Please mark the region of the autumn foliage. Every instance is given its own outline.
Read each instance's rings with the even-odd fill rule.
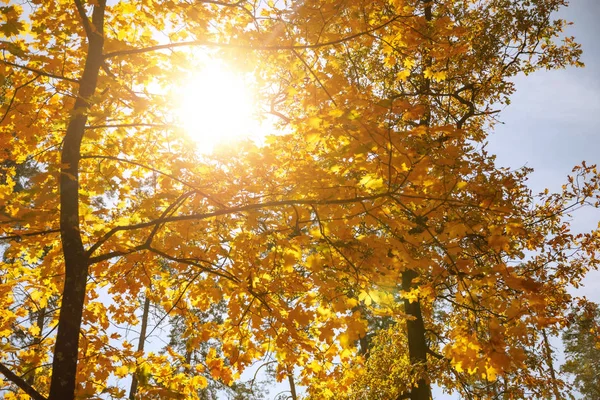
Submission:
[[[276,378],[305,386],[308,398],[429,399],[432,383],[467,398],[549,398],[566,389],[541,341],[566,325],[571,297],[566,291],[597,265],[598,231],[575,235],[569,231],[568,212],[583,206],[598,206],[599,182],[595,166],[578,165],[560,193],[532,194],[525,182],[530,171],[499,168],[484,146],[499,111],[515,90],[511,77],[541,69],[579,65],[580,47],[570,38],[560,38],[565,22],[552,17],[563,0],[364,0],[252,1],[176,1],[35,0],[0,6],[0,245],[0,363],[5,399],[144,398],[199,398],[212,383],[240,390],[240,373],[261,363],[273,364]],[[242,66],[253,77],[264,111],[279,119],[263,146],[244,140],[208,155],[199,153],[175,120],[167,91],[185,84],[190,71],[203,62],[196,53]],[[140,346],[159,331],[146,318],[149,306],[176,331],[177,340],[157,351]],[[121,327],[146,326],[128,333]],[[124,390],[133,378],[135,390]]]

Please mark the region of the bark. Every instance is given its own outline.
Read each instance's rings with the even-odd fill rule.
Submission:
[[[46,307],[42,307],[38,312],[36,320],[36,325],[38,329],[38,334],[35,336],[31,346],[39,350],[39,345],[41,344],[43,336],[44,327],[46,312]],[[36,367],[32,367],[32,369],[26,373],[23,377],[28,384],[32,386],[34,385],[35,380],[37,373]]]
[[[148,320],[150,301],[146,293],[144,302],[142,318],[142,322],[139,340],[138,345],[137,352],[143,352],[146,339],[146,335]],[[138,380],[136,375],[134,373],[132,380],[130,390],[129,399],[131,400],[135,399],[136,394],[138,386]]]
[[[563,396],[561,395],[557,385],[557,380],[555,370],[553,365],[552,352],[546,332],[543,328],[542,330],[542,335],[545,355],[546,361],[549,368],[550,375],[552,380],[552,387],[554,395],[556,400],[562,400]]]
[[[95,94],[99,70],[103,61],[103,33],[105,0],[97,0],[93,10],[91,28],[80,1],[76,0],[76,4],[88,36],[88,50],[75,106],[65,134],[61,156],[60,197],[60,230],[65,266],[65,278],[52,369],[52,378],[49,396],[49,400],[74,400],[78,356],[79,340],[88,274],[88,257],[83,246],[79,226],[79,181],[78,176],[81,144],[84,133],[90,98]]]
[[[420,86],[420,90],[424,97],[422,100],[425,107],[426,107],[426,111],[421,119],[419,124],[425,126],[430,126],[432,117],[430,103],[431,82],[430,78],[425,78],[424,71],[432,66],[432,59],[429,53],[429,49],[426,47],[423,54],[422,75],[422,82]],[[422,0],[425,19],[428,23],[432,20],[432,8],[433,0]],[[427,29],[429,32],[429,25]]]
[[[407,299],[404,299],[405,312],[412,318],[407,321],[407,335],[409,351],[409,357],[411,365],[425,365],[427,361],[428,346],[426,342],[425,329],[419,300],[411,302]],[[431,399],[431,390],[430,385],[424,377],[417,380],[416,386],[412,387],[409,396],[410,400],[427,400]],[[410,291],[413,287],[413,280],[417,277],[417,273],[411,269],[402,273],[402,285],[403,291]],[[425,19],[429,23],[432,19],[432,8],[433,0],[422,0]],[[431,111],[428,105],[430,100],[428,98],[425,102],[427,109],[419,125],[429,126],[431,123]],[[422,93],[430,93],[431,81],[423,76],[423,83],[421,87]],[[427,51],[424,55],[423,67],[423,71],[431,66],[432,60]]]
[[[290,387],[291,397],[292,400],[297,400],[297,396],[294,378],[293,375],[293,369],[291,373],[290,371],[288,374],[288,379]]]
[[[427,361],[427,357],[428,347],[426,342],[425,329],[419,300],[411,302],[407,299],[404,299],[405,312],[412,318],[407,321],[407,335],[409,351],[409,357],[411,365],[424,365]],[[417,380],[416,386],[412,387],[407,397],[411,400],[427,400],[431,399],[431,390],[430,385],[423,377]],[[413,281],[417,276],[416,272],[412,270],[407,270],[402,275],[402,285],[403,291],[409,291],[414,288]],[[429,22],[432,20],[432,0],[422,0],[425,20]],[[420,122],[420,125],[429,126],[431,123],[431,112],[428,106],[430,100],[427,98],[424,102],[428,108]],[[420,90],[424,93],[430,93],[431,80],[423,76],[423,80]],[[423,71],[431,66],[432,60],[426,51],[424,55],[423,66]]]
[[[411,302],[407,299],[404,299],[405,312],[413,319],[407,320],[407,335],[409,351],[409,356],[411,365],[425,364],[427,360],[427,352],[428,348],[425,336],[425,329],[419,300]],[[431,391],[429,383],[423,378],[419,378],[415,387],[411,388],[409,400],[427,400],[431,399]],[[414,271],[408,270],[403,273],[402,278],[402,287],[403,291],[409,291],[414,287],[413,280],[417,275]]]

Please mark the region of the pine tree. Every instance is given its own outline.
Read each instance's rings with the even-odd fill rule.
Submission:
[[[579,308],[573,311],[570,317],[570,324],[563,334],[562,338],[565,348],[566,363],[560,368],[562,372],[570,374],[574,376],[574,387],[583,395],[583,399],[590,400],[595,400],[600,398],[600,307],[595,303],[582,301]]]

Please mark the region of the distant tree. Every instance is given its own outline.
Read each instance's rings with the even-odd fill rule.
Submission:
[[[583,395],[583,399],[600,399],[600,307],[595,303],[585,301],[581,303],[581,307],[573,312],[570,317],[571,323],[563,334],[562,338],[565,348],[566,363],[560,368],[562,372],[574,375],[574,387]]]
[[[206,386],[202,385],[197,388],[197,395],[200,400],[214,400],[218,399],[239,400],[259,400],[267,398],[265,388],[268,383],[273,383],[272,374],[267,374],[266,380],[258,380],[255,375],[253,379],[247,381],[238,379],[229,384],[225,384],[221,378],[213,373],[215,364],[225,364],[220,366],[229,368],[232,360],[226,360],[220,341],[215,339],[202,340],[202,331],[192,331],[181,314],[176,313],[169,321],[170,329],[168,345],[163,349],[163,353],[177,354],[176,361],[174,365],[178,371],[189,374],[193,371],[206,371],[201,374],[207,382]],[[192,318],[197,326],[204,324],[215,324],[220,325],[224,323],[224,317],[227,311],[225,301],[213,303],[207,311],[195,309],[188,310],[188,318]],[[216,368],[220,371],[224,368]]]

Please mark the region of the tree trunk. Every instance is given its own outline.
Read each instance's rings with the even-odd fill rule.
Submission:
[[[404,298],[404,305],[406,314],[412,318],[407,321],[407,335],[409,351],[409,358],[412,366],[419,365],[425,365],[427,361],[427,352],[428,348],[425,336],[425,329],[419,299],[412,302]],[[409,396],[410,400],[427,400],[431,399],[431,389],[429,384],[424,378],[420,378],[410,390]],[[424,114],[419,124],[425,126],[429,127],[431,123],[431,113],[429,105],[429,93],[431,89],[431,83],[430,79],[425,77],[423,72],[423,80],[420,90],[425,96],[426,100],[424,101],[427,110]],[[413,281],[418,275],[414,270],[407,270],[402,275],[402,287],[403,291],[407,292],[414,288]],[[429,23],[432,19],[432,0],[422,0],[425,19]],[[426,50],[424,55],[422,71],[431,66],[432,62],[431,57]]]
[[[418,300],[411,302],[407,299],[404,299],[404,305],[406,314],[413,318],[407,321],[407,335],[409,351],[409,356],[411,365],[425,364],[427,360],[427,344],[425,338],[425,329],[419,301]],[[417,385],[411,388],[409,399],[413,400],[427,400],[431,399],[431,391],[429,383],[423,378],[417,380]],[[412,270],[407,270],[402,275],[402,288],[405,292],[409,291],[414,287],[412,283],[417,274]]]
[[[563,398],[557,385],[557,380],[553,364],[552,352],[546,332],[543,328],[542,330],[542,334],[544,350],[546,361],[549,368],[550,375],[552,380],[552,387],[554,394],[556,400],[562,400]]]
[[[143,308],[142,321],[140,334],[137,351],[139,352],[143,352],[146,339],[146,335],[148,319],[149,311],[150,301],[146,293]],[[129,399],[134,400],[137,391],[138,383],[137,375],[133,374],[130,390]]]
[[[35,336],[31,344],[32,348],[34,348],[39,351],[39,346],[42,342],[43,334],[46,312],[46,307],[42,307],[38,312],[36,319],[36,325],[38,329],[38,333]],[[26,382],[33,387],[37,373],[37,369],[34,365],[31,370],[27,371],[23,377]]]
[[[67,128],[63,144],[61,158],[60,195],[60,230],[65,266],[65,277],[52,370],[52,377],[49,396],[49,400],[69,400],[74,399],[76,380],[79,340],[88,274],[88,257],[83,246],[79,226],[79,194],[78,166],[80,158],[80,150],[85,128],[90,99],[95,93],[99,71],[103,61],[103,33],[105,0],[97,0],[93,10],[91,26],[85,14],[81,15],[88,35],[89,46],[78,94],[72,115]],[[80,1],[75,1],[80,12],[83,7]]]
[[[293,375],[293,368],[291,372],[288,372],[288,379],[290,387],[291,396],[290,396],[292,400],[297,400],[297,396],[295,383]]]

